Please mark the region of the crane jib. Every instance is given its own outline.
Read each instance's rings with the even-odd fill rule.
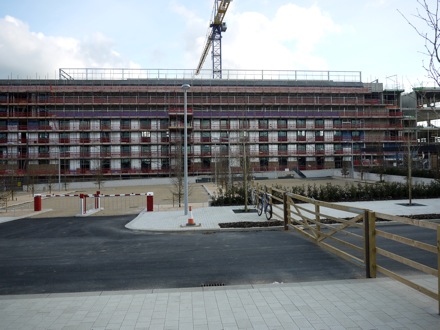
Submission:
[[[212,64],[213,66],[213,77],[221,78],[221,45],[219,45],[221,38],[221,32],[226,32],[226,24],[223,20],[228,9],[229,5],[232,0],[214,0],[213,20],[210,25],[211,30],[206,39],[201,58],[200,59],[195,74],[198,75],[206,59],[209,50],[212,44],[213,51],[215,48],[215,55],[213,54]]]

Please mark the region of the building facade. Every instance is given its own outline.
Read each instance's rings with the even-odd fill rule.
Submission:
[[[440,88],[432,87],[416,87],[409,93],[402,95],[402,108],[404,115],[404,127],[408,127],[407,132],[412,142],[411,148],[413,163],[413,168],[421,170],[430,170],[436,173],[437,178],[440,174],[440,127],[439,123],[440,115]]]
[[[95,177],[138,177],[171,175],[180,167],[183,144],[184,112],[184,96],[181,86],[186,83],[192,85],[187,95],[188,158],[190,175],[214,175],[224,164],[231,173],[241,173],[243,154],[247,157],[252,172],[339,168],[348,162],[352,166],[372,166],[396,161],[396,151],[404,147],[403,113],[400,107],[400,90],[384,90],[381,83],[363,83],[360,72],[302,71],[225,71],[222,80],[195,78],[184,71],[171,72],[163,70],[60,69],[60,78],[51,80],[0,80],[0,170],[2,174],[23,177],[31,175],[40,181],[58,173],[66,180]]]

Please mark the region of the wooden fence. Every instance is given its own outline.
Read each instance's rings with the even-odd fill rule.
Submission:
[[[411,287],[434,299],[438,302],[438,311],[440,315],[440,282],[438,272],[440,261],[440,225],[425,220],[417,220],[375,212],[365,209],[340,205],[321,201],[295,194],[271,187],[257,185],[257,192],[266,192],[270,194],[274,216],[284,220],[284,230],[292,229],[329,251],[357,265],[364,267],[367,278],[376,278],[377,271]],[[430,243],[419,241],[413,238],[393,234],[386,230],[387,226],[380,226],[379,230],[375,224],[379,220],[419,227],[429,231]],[[387,265],[398,262],[409,269],[406,273],[414,272],[418,274],[423,273],[431,276],[435,279],[436,289],[424,286],[391,270]],[[400,255],[384,248],[390,241],[397,242],[413,249],[410,255]],[[429,266],[411,259],[411,257],[419,257],[423,254],[428,254],[424,259],[428,260]],[[431,266],[436,263],[436,268]]]

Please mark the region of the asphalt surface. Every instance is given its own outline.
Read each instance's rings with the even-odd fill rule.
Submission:
[[[110,217],[26,219],[0,224],[0,295],[25,294],[149,289],[274,283],[365,278],[364,270],[325,251],[291,231],[286,232],[281,229],[254,231],[159,233],[128,230],[125,226],[135,215]]]

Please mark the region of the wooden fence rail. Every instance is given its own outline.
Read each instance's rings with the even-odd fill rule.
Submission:
[[[257,185],[256,191],[270,193],[273,212],[274,216],[284,220],[284,230],[293,229],[303,236],[342,258],[365,268],[367,278],[375,278],[378,271],[413,288],[434,299],[438,302],[438,311],[440,315],[440,283],[438,270],[440,263],[440,225],[429,221],[417,220],[375,212],[367,209],[346,206],[321,201],[284,191],[277,188]],[[376,227],[376,223],[378,219],[432,230],[435,245],[391,233]],[[413,269],[436,278],[437,290],[430,289],[392,271],[383,265],[384,261],[379,264],[377,259],[378,255],[407,266]],[[426,265],[378,246],[377,237],[409,246],[420,251],[414,255],[421,253],[428,253],[436,255],[437,269]]]

